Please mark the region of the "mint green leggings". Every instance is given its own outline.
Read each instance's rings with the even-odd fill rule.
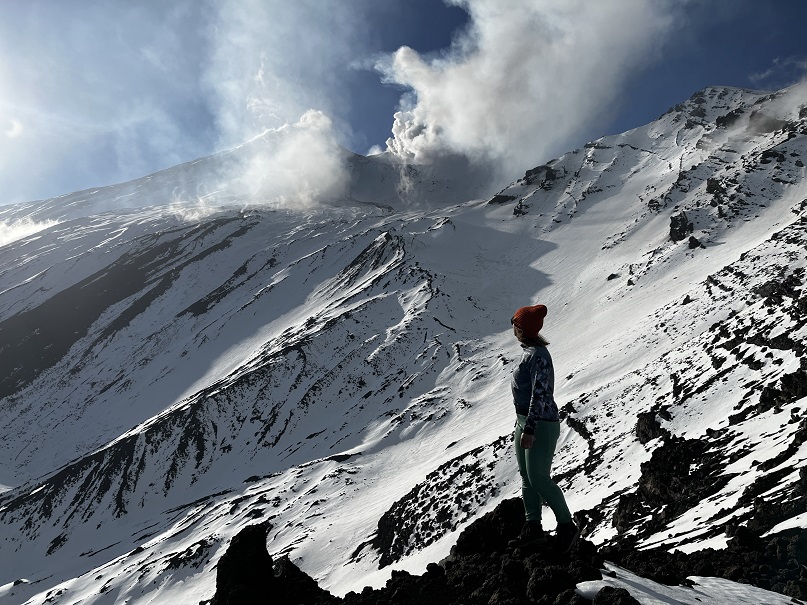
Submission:
[[[532,447],[526,450],[519,444],[526,420],[526,416],[518,414],[515,429],[515,451],[522,482],[522,496],[527,521],[541,522],[542,506],[544,502],[552,509],[558,523],[565,523],[571,521],[572,517],[562,492],[552,479],[550,474],[552,461],[560,431],[559,422],[539,421],[535,427],[535,440]]]

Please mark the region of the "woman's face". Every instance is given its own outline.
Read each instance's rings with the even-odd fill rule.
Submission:
[[[523,331],[517,325],[513,324],[513,330],[515,337],[520,341],[524,340],[523,339]]]

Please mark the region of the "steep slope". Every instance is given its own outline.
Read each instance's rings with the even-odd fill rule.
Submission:
[[[739,525],[761,533],[805,525],[805,294],[807,103],[802,87],[770,94],[714,87],[701,92],[649,125],[599,140],[533,170],[490,200],[427,208],[395,202],[392,173],[376,162],[353,185],[369,198],[343,197],[301,213],[285,209],[219,209],[190,222],[168,208],[82,214],[0,249],[0,317],[3,429],[0,483],[14,487],[0,496],[3,560],[0,602],[198,602],[214,594],[213,568],[230,537],[255,520],[270,520],[269,552],[291,558],[335,594],[383,584],[393,567],[418,572],[445,555],[463,526],[517,491],[509,446],[512,417],[508,380],[518,350],[507,328],[513,309],[539,299],[551,309],[546,323],[565,420],[556,468],[573,510],[582,511],[588,537],[598,544],[627,535],[639,545],[689,549],[724,545]],[[57,200],[5,211],[47,220]]]

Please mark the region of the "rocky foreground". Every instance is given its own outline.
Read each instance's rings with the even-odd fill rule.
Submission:
[[[385,587],[378,589],[366,588],[360,593],[350,592],[341,599],[322,589],[286,557],[274,561],[266,549],[267,522],[248,526],[235,537],[219,562],[215,595],[208,605],[239,605],[270,602],[274,604],[327,605],[342,603],[346,605],[416,604],[443,605],[505,605],[538,604],[568,605],[591,603],[575,592],[577,583],[602,579],[601,569],[606,560],[654,581],[669,585],[686,585],[690,575],[715,576],[753,585],[800,599],[807,599],[807,532],[796,529],[763,538],[747,527],[739,528],[725,550],[708,549],[687,555],[656,549],[637,551],[627,540],[599,548],[584,538],[579,540],[570,554],[560,557],[550,554],[548,544],[533,551],[509,548],[507,543],[517,535],[524,521],[523,509],[519,499],[503,500],[496,509],[468,526],[460,535],[449,557],[439,563],[430,563],[422,576],[394,570]],[[595,605],[639,603],[623,589],[605,587],[594,598]]]

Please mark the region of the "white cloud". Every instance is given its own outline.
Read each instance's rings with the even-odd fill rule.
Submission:
[[[341,115],[350,99],[342,75],[364,48],[366,33],[362,31],[362,9],[365,0],[346,2],[342,0],[220,0],[214,4],[207,36],[210,44],[209,61],[205,64],[203,79],[214,109],[220,140],[223,146],[238,144],[267,129],[295,123],[310,108],[332,116]],[[344,126],[333,124],[337,131]]]
[[[24,3],[10,11],[20,17],[0,24],[0,111],[18,122],[0,121],[0,187],[0,203],[30,200],[26,192],[48,183],[47,195],[125,180],[239,144],[266,131],[287,133],[282,162],[295,176],[266,178],[250,167],[235,176],[256,178],[253,189],[268,198],[272,182],[285,200],[300,183],[303,198],[308,198],[317,179],[306,177],[292,161],[308,167],[338,141],[351,140],[350,128],[343,120],[351,100],[345,73],[368,59],[378,47],[365,17],[382,18],[386,13],[375,0],[177,0],[171,3],[95,3],[92,8]],[[669,0],[449,0],[470,12],[473,26],[442,57],[424,57],[405,47],[390,57],[383,69],[387,80],[412,89],[395,118],[389,148],[406,158],[424,161],[458,153],[517,171],[531,166],[551,152],[565,151],[570,140],[612,111],[626,77],[650,59],[671,23]],[[346,178],[337,162],[323,162],[333,173],[320,180],[326,191]],[[257,163],[273,173],[264,149]]]
[[[215,4],[215,15],[209,35],[211,46],[210,60],[205,69],[204,80],[216,118],[220,148],[236,145],[265,132],[269,146],[253,145],[255,156],[239,166],[228,178],[239,182],[242,188],[266,202],[307,203],[319,195],[333,194],[348,178],[337,143],[347,126],[334,122],[333,116],[342,114],[348,100],[347,91],[339,76],[353,60],[362,47],[360,3],[346,3],[340,0],[302,0],[292,3],[281,0],[224,0]]]
[[[77,7],[70,3],[22,3],[4,8],[4,19],[0,25],[0,112],[17,120],[8,125],[0,119],[0,124],[0,163],[0,203],[18,202],[65,193],[76,189],[128,180],[202,154],[206,134],[202,128],[188,127],[206,116],[198,85],[199,64],[204,55],[199,34],[202,12],[194,0],[178,0],[170,3],[93,3]]]
[[[773,60],[769,68],[761,72],[752,73],[749,77],[749,81],[756,86],[778,89],[797,83],[807,77],[807,57],[792,56],[783,59],[778,57]]]
[[[386,143],[392,152],[414,161],[428,161],[445,154],[459,153],[479,162],[494,162],[501,170],[512,175],[561,150],[570,140],[613,114],[625,80],[656,57],[661,44],[675,22],[671,3],[653,0],[588,1],[579,0],[453,0],[469,12],[473,24],[466,33],[455,40],[450,52],[441,57],[426,59],[410,48],[402,47],[385,63],[378,66],[388,81],[412,88],[412,93],[402,99],[401,111],[395,114],[392,137]]]
[[[349,128],[337,116],[346,115],[349,96],[342,75],[365,47],[367,32],[361,15],[371,0],[298,0],[290,3],[283,0],[179,0],[169,3],[103,3],[79,8],[58,4],[50,8],[29,2],[10,8],[0,26],[0,117],[13,116],[16,122],[0,119],[0,203],[21,202],[93,186],[121,182],[238,145],[266,131],[288,127],[298,140],[304,130],[307,148],[316,150],[349,138]],[[310,109],[330,116],[327,126],[305,127]],[[268,181],[260,178],[254,187],[269,196]],[[321,182],[338,181],[345,175],[332,175]],[[279,195],[288,196],[290,189],[284,185]],[[315,134],[321,138],[316,145],[309,138]]]

